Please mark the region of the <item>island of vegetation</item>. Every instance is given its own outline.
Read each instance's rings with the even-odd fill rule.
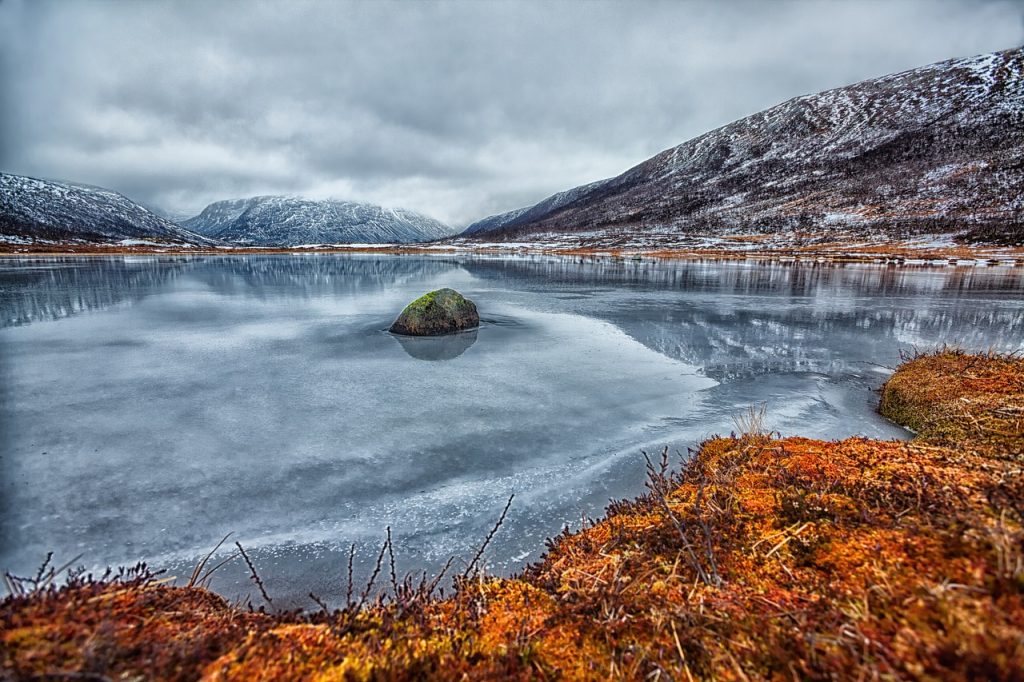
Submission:
[[[204,589],[202,565],[188,586],[173,586],[140,567],[101,579],[75,575],[58,588],[47,568],[30,578],[7,577],[12,594],[0,606],[2,668],[10,677],[39,679],[324,680],[359,679],[876,679],[1021,679],[1024,658],[1024,359],[996,354],[971,354],[949,349],[906,359],[882,389],[881,413],[917,431],[910,443],[859,438],[830,442],[767,434],[753,411],[738,435],[709,440],[675,472],[666,452],[648,459],[648,493],[636,500],[611,503],[603,520],[551,540],[544,559],[512,578],[485,576],[474,563],[451,578],[453,590],[437,594],[443,575],[415,583],[388,575],[387,543],[381,550],[376,583],[354,591],[344,609],[280,613],[269,603],[258,611],[239,607]]]

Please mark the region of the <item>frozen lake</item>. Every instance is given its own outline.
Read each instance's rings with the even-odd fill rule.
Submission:
[[[266,256],[0,259],[0,569],[30,573],[51,549],[59,563],[75,557],[88,568],[145,560],[186,579],[194,562],[228,532],[247,546],[276,604],[310,606],[309,590],[333,602],[343,594],[348,545],[358,545],[357,570],[365,573],[389,524],[393,529],[400,571],[439,567],[451,554],[469,559],[513,491],[516,501],[487,555],[490,571],[507,574],[539,556],[546,538],[601,512],[608,500],[642,492],[642,452],[667,445],[684,453],[708,436],[733,430],[732,417],[754,403],[767,402],[768,426],[788,436],[906,438],[909,434],[876,415],[877,389],[904,350],[954,342],[970,348],[1016,350],[1024,343],[1024,270],[1017,268],[902,268],[861,265],[774,265],[455,256],[278,255]],[[406,302],[442,285],[456,288],[476,302],[484,322],[479,331],[440,340],[400,340],[384,331]],[[249,593],[248,571],[234,563],[219,572],[213,586],[230,598]]]

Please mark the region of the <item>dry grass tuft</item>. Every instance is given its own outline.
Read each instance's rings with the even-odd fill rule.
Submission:
[[[739,438],[743,439],[748,438],[758,438],[767,436],[772,432],[766,428],[766,421],[767,403],[763,402],[757,405],[751,405],[744,411],[732,418]]]

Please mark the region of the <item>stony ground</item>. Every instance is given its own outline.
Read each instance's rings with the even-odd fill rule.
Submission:
[[[946,351],[907,359],[882,390],[882,413],[915,429],[920,435],[910,443],[849,439],[835,443],[762,434],[757,413],[748,416],[741,435],[710,440],[675,473],[667,456],[653,453],[646,496],[610,505],[604,520],[553,540],[544,559],[517,577],[499,580],[475,572],[444,579],[448,597],[438,598],[432,582],[402,583],[390,576],[383,549],[379,582],[387,586],[376,598],[354,594],[349,608],[328,613],[269,613],[238,608],[200,587],[174,587],[140,569],[100,580],[79,575],[60,588],[51,586],[47,571],[9,585],[17,594],[0,603],[0,662],[11,679],[509,679],[528,678],[601,679],[1024,679],[1024,359]]]

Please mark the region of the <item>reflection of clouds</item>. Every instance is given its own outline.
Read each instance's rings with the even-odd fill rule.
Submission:
[[[394,334],[390,334],[409,356],[419,360],[436,361],[445,361],[457,358],[477,341],[477,329],[441,336],[417,337]]]

